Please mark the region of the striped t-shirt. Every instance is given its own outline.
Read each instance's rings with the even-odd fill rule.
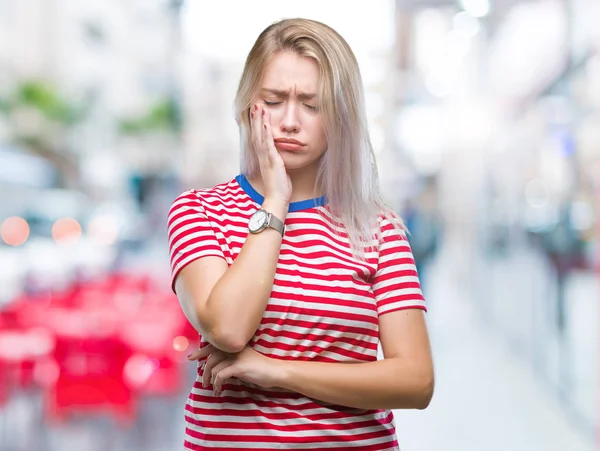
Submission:
[[[380,220],[371,248],[363,260],[354,258],[346,235],[338,233],[324,198],[290,203],[272,291],[260,325],[248,346],[271,358],[327,362],[370,362],[378,359],[378,316],[398,310],[413,308],[426,309],[412,254],[405,234],[384,219]],[[270,450],[279,449],[319,449],[394,450],[398,448],[392,411],[384,410],[362,410],[329,404],[284,389],[266,389],[242,382],[226,384],[219,397],[213,395],[212,387],[202,388],[202,370],[199,364],[198,374],[185,408],[186,429],[185,448],[193,450],[234,449]],[[173,284],[180,270],[193,260],[206,256],[219,256],[231,266],[247,238],[249,217],[262,205],[263,197],[255,191],[244,176],[240,175],[231,181],[211,188],[184,192],[173,202],[168,219],[169,242]]]

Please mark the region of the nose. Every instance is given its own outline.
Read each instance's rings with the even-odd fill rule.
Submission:
[[[297,107],[294,102],[290,102],[286,104],[280,126],[282,132],[298,132],[300,127],[300,122],[298,116],[298,112]]]

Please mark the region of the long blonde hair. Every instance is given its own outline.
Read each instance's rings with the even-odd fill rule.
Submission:
[[[253,100],[260,86],[265,68],[275,54],[282,51],[291,51],[301,56],[313,59],[319,67],[320,75],[318,98],[328,145],[320,164],[315,187],[325,195],[329,209],[346,231],[354,254],[362,254],[360,243],[371,242],[374,227],[381,216],[388,218],[397,228],[405,229],[401,219],[386,206],[379,185],[377,167],[368,129],[362,79],[357,61],[348,43],[332,28],[322,23],[306,19],[285,19],[270,25],[259,36],[247,57],[235,99],[235,117],[240,129],[241,155],[241,171],[248,178],[258,176],[260,172],[257,157],[252,146],[249,115]]]

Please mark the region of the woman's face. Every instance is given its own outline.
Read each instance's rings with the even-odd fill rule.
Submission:
[[[293,52],[278,52],[266,67],[262,83],[254,103],[270,112],[270,121],[275,145],[284,162],[287,172],[310,169],[316,172],[321,157],[327,148],[327,144],[320,107],[317,100],[317,96],[319,85],[319,70],[316,62],[309,58],[300,56]]]

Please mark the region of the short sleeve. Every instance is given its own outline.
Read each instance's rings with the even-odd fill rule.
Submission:
[[[378,263],[373,282],[373,290],[379,315],[403,309],[418,308],[426,311],[426,307],[420,284],[412,251],[405,232],[397,228],[388,219],[381,219],[378,242]]]
[[[171,286],[173,290],[176,278],[180,271],[188,264],[202,257],[215,256],[225,259],[223,250],[217,239],[216,232],[208,217],[200,199],[196,191],[190,190],[179,195],[172,204],[168,216],[168,236],[171,273]]]

